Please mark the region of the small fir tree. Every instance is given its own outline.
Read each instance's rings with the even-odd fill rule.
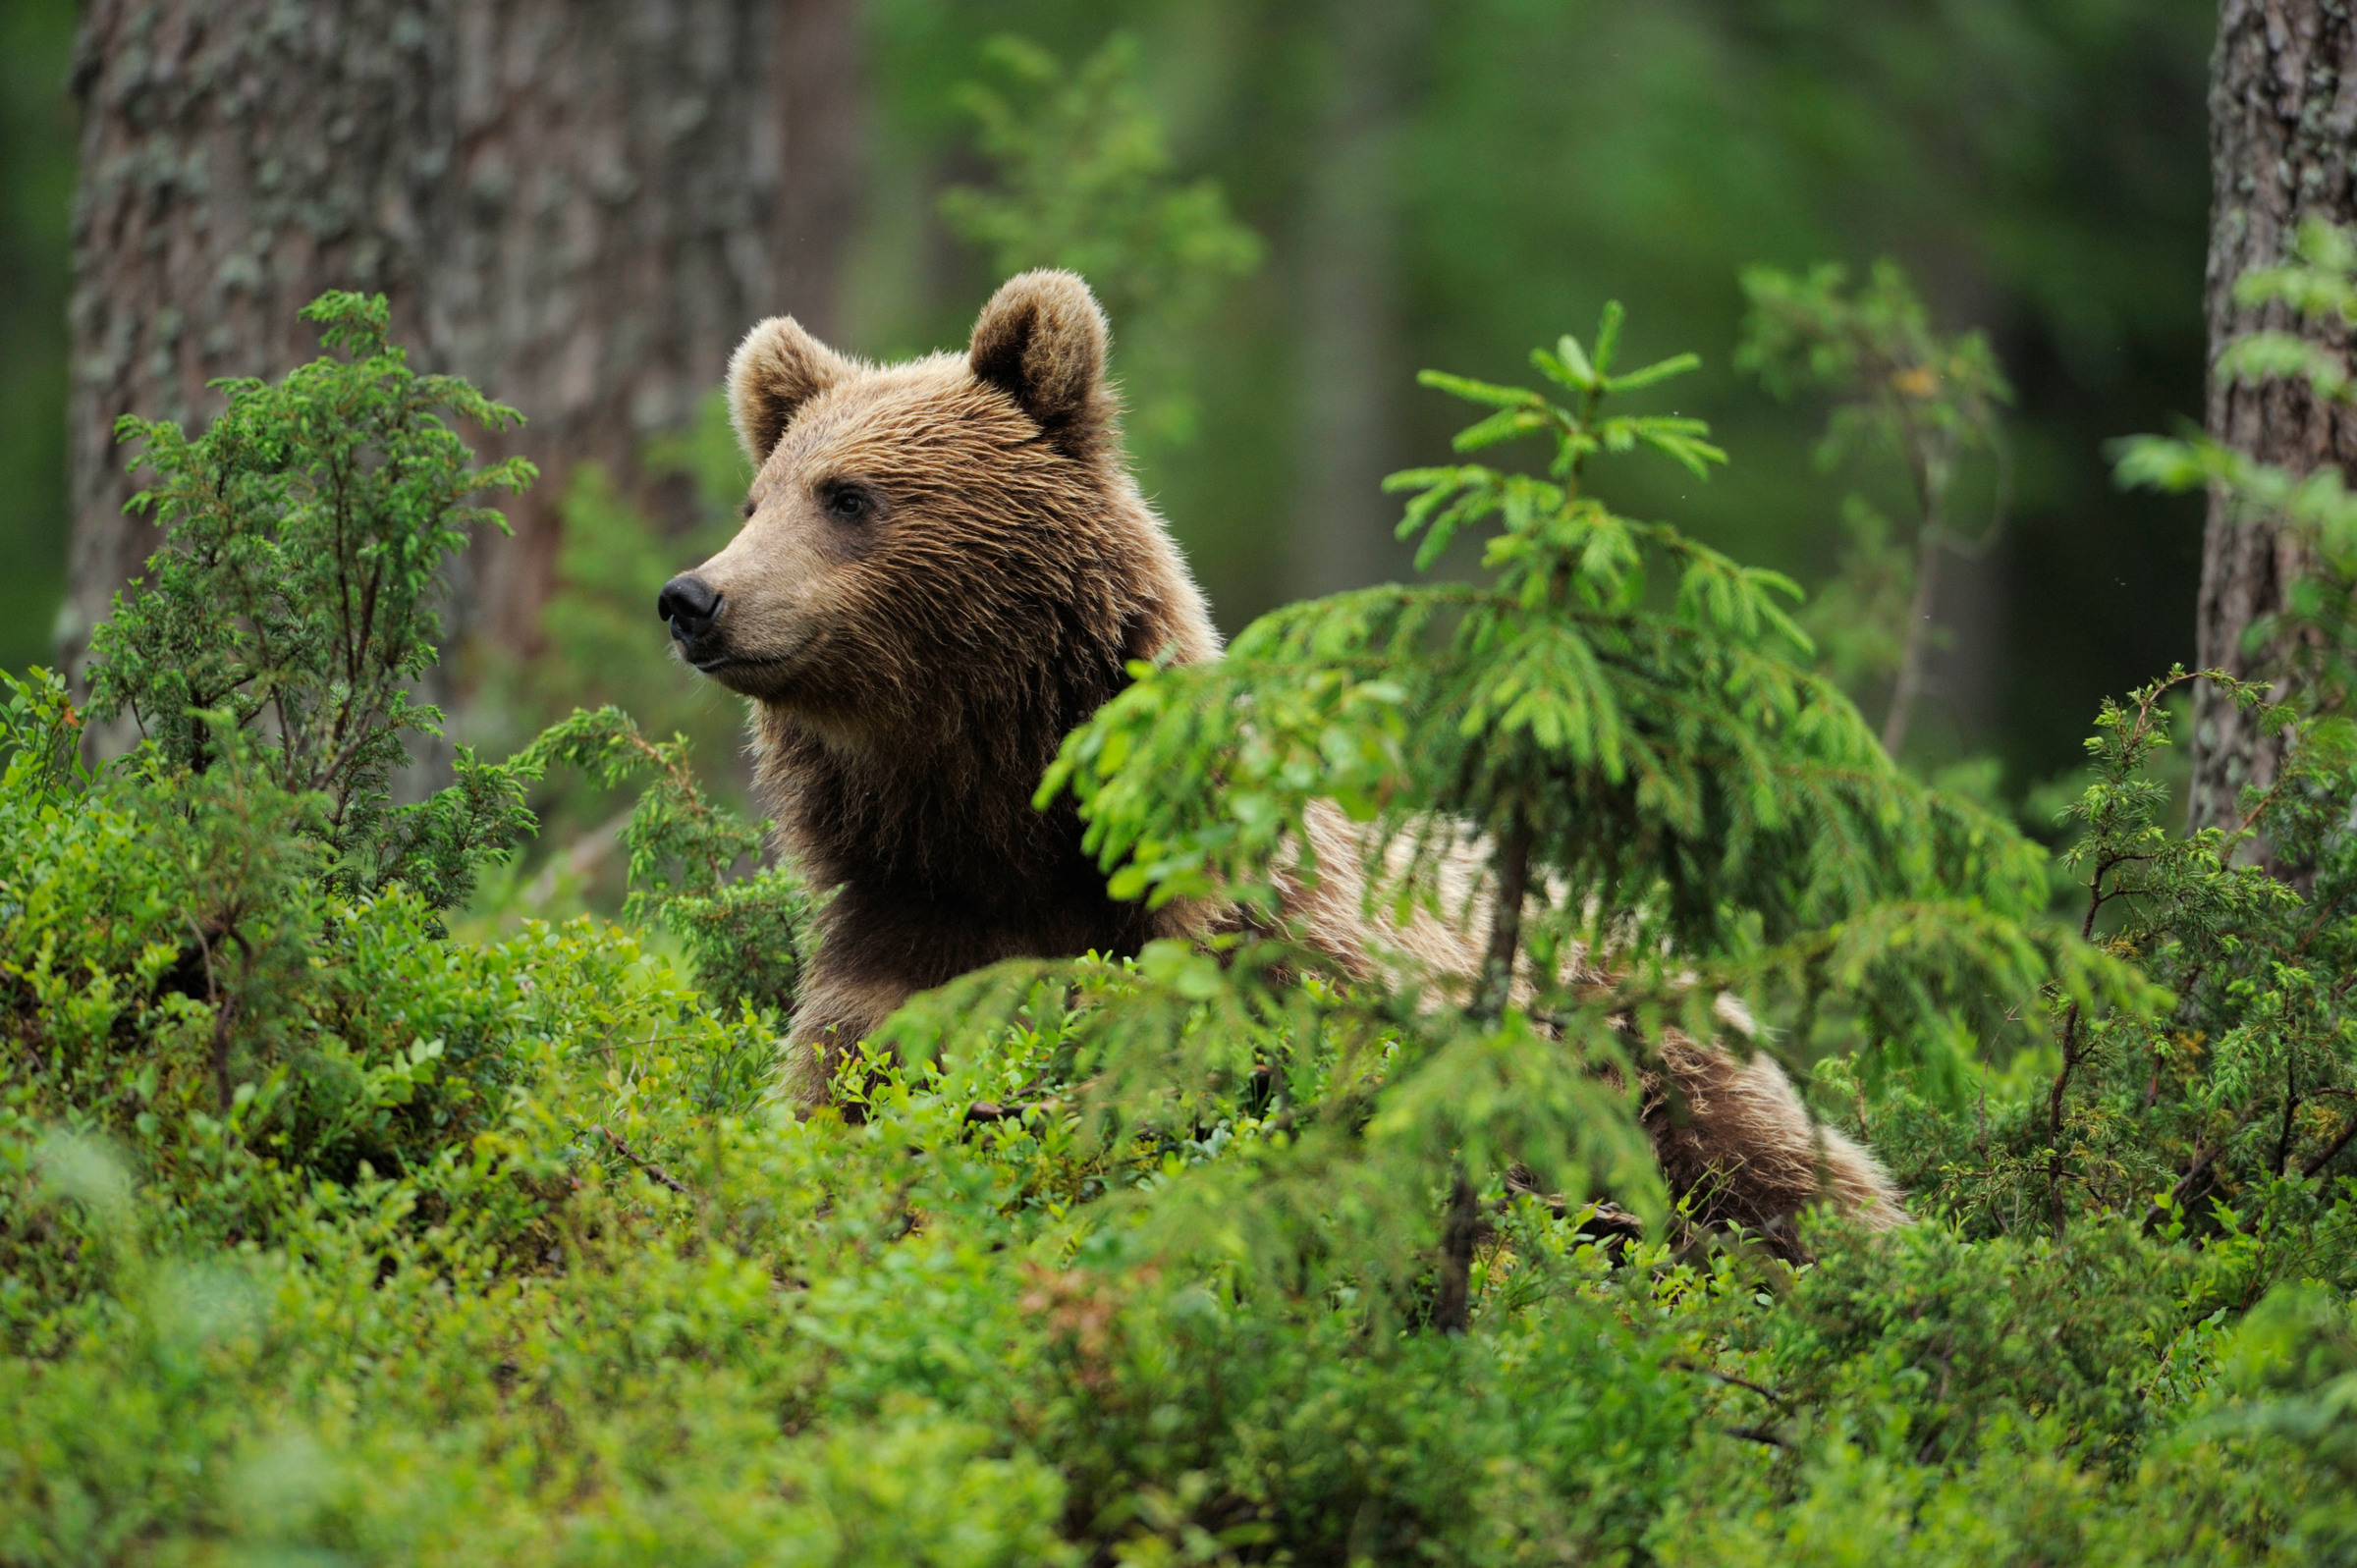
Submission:
[[[1458,1326],[1482,1208],[1522,1183],[1577,1201],[1602,1182],[1643,1208],[1658,1204],[1628,1093],[1672,1027],[1712,1037],[1721,991],[1739,991],[1810,1039],[1821,1016],[1838,1012],[1870,1046],[1905,1065],[1955,1039],[1954,1020],[2042,1034],[2041,989],[2097,1012],[2151,1001],[2128,968],[2044,921],[2044,853],[1998,819],[1920,786],[1895,770],[1845,695],[1808,666],[1811,645],[1784,608],[1795,590],[1662,525],[1619,517],[1585,485],[1592,459],[1645,449],[1702,475],[1723,459],[1695,419],[1616,411],[1615,402],[1691,368],[1691,355],[1620,373],[1616,306],[1589,348],[1567,337],[1532,357],[1557,396],[1427,372],[1424,382],[1493,410],[1456,438],[1461,451],[1537,435],[1552,458],[1539,475],[1462,463],[1395,475],[1427,566],[1464,529],[1490,523],[1484,581],[1376,588],[1281,610],[1246,629],[1215,664],[1133,671],[1136,682],[1068,740],[1039,796],[1071,790],[1120,895],[1234,900],[1247,922],[1215,958],[1158,944],[1130,969],[1022,964],[961,982],[898,1021],[891,1041],[921,1056],[994,1019],[1057,1037],[1018,1092],[1032,1106],[1071,1096],[1098,1136],[1180,1138],[1184,1128],[1234,1117],[1254,1156],[1190,1171],[1156,1196],[1156,1232],[1182,1250],[1230,1235],[1261,1277],[1408,1285],[1423,1259],[1430,1291],[1398,1298],[1439,1325]],[[1483,918],[1443,896],[1442,865],[1471,842],[1489,861],[1488,963],[1472,996],[1376,982],[1340,976],[1284,931],[1283,887],[1318,875],[1303,818],[1324,799],[1360,821],[1369,909]]]
[[[1989,546],[2003,518],[2003,461],[2000,410],[2012,397],[1983,333],[1941,338],[1901,270],[1886,259],[1851,293],[1842,267],[1826,263],[1799,275],[1765,266],[1747,269],[1740,280],[1750,307],[1736,363],[1760,376],[1779,397],[1814,387],[1831,393],[1836,404],[1817,460],[1828,469],[1850,458],[1896,462],[1904,475],[1913,527],[1902,532],[1861,493],[1845,497],[1841,516],[1847,544],[1836,575],[1807,622],[1824,641],[1826,667],[1850,689],[1891,682],[1880,739],[1890,754],[1900,754],[1925,685],[1929,659],[1945,635],[1935,620],[1943,556],[1979,554]],[[1984,453],[1998,460],[1999,473],[1995,514],[1984,526],[1958,525],[1957,494],[1967,461]]]

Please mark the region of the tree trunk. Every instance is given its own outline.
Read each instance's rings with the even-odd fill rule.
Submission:
[[[421,368],[461,373],[526,414],[526,427],[503,439],[473,438],[483,459],[521,451],[542,468],[541,484],[506,509],[516,536],[480,542],[458,582],[449,628],[528,652],[556,560],[559,501],[574,465],[594,457],[664,514],[685,503],[649,490],[635,458],[647,434],[686,422],[753,320],[786,309],[823,327],[832,315],[837,242],[848,226],[856,101],[854,0],[90,0],[78,48],[75,86],[84,108],[82,176],[74,219],[70,479],[74,518],[63,660],[73,670],[111,598],[155,545],[152,525],[121,511],[133,488],[111,427],[127,411],[201,425],[224,402],[205,383],[222,376],[273,377],[319,351],[297,309],[329,287],[388,294],[396,337]]]
[[[2285,258],[2301,222],[2312,214],[2345,226],[2357,221],[2351,153],[2357,149],[2357,33],[2348,0],[2222,0],[2213,66],[2211,104],[2214,203],[2206,281],[2208,335],[2213,359],[2232,340],[2264,326],[2315,334],[2328,330],[2275,305],[2252,311],[2235,305],[2232,288],[2242,272]],[[2281,678],[2287,648],[2245,649],[2246,633],[2256,620],[2281,608],[2286,585],[2314,565],[2300,541],[2264,523],[2236,519],[2222,495],[2212,494],[2207,523],[2196,633],[2200,665],[2250,676]],[[2357,460],[2357,419],[2318,402],[2303,383],[2232,384],[2212,371],[2207,400],[2207,429],[2215,439],[2269,463],[2302,473]],[[2268,736],[2229,701],[2196,687],[2190,818],[2194,828],[2237,825],[2241,790],[2271,785],[2282,762],[2281,738]],[[2345,334],[2335,333],[2334,350],[2346,350]]]

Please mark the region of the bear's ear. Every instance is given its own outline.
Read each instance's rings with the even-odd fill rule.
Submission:
[[[757,469],[776,446],[796,409],[811,397],[840,381],[853,368],[850,362],[816,341],[791,317],[771,317],[750,331],[732,356],[728,374],[730,408],[733,425],[750,460]]]
[[[969,368],[979,380],[1009,393],[1061,450],[1077,459],[1091,458],[1113,437],[1117,405],[1106,379],[1108,329],[1104,314],[1082,278],[1067,270],[1036,270],[1017,275],[1003,284],[980,312],[969,347]]]

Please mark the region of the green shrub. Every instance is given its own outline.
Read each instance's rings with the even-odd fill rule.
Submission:
[[[407,758],[405,733],[438,733],[439,712],[416,701],[411,686],[435,660],[439,623],[430,602],[447,559],[465,543],[466,526],[499,519],[466,501],[492,486],[521,490],[535,474],[521,458],[479,471],[438,409],[501,430],[520,418],[453,376],[416,376],[387,340],[384,298],[329,293],[302,312],[347,358],[321,358],[276,384],[229,382],[230,407],[192,443],[175,424],[125,417],[117,436],[145,444],[139,462],[161,480],[131,503],[166,527],[169,541],[92,637],[92,712],[101,719],[128,713],[153,743],[158,766],[203,774],[226,742],[219,724],[257,737],[253,759],[270,787],[292,795],[318,795],[323,871],[339,891],[366,894],[402,881],[439,909],[464,898],[478,859],[516,844],[529,829],[517,779],[458,749],[456,784],[419,804],[390,808],[391,776]]]
[[[2092,914],[2052,926],[2044,856],[2003,822],[1895,771],[1783,611],[1779,582],[1593,498],[1586,460],[1642,445],[1707,469],[1705,431],[1606,405],[1678,366],[1617,375],[1608,328],[1538,356],[1554,396],[1434,377],[1497,410],[1459,441],[1544,434],[1552,461],[1538,476],[1467,464],[1411,472],[1410,531],[1491,526],[1486,579],[1380,590],[1279,612],[1213,667],[1152,670],[1069,741],[1042,792],[1072,789],[1122,889],[1157,898],[1223,891],[1267,915],[1289,835],[1321,795],[1406,850],[1374,897],[1437,901],[1431,854],[1455,831],[1485,830],[1534,892],[1532,920],[1494,931],[1492,984],[1468,999],[1337,976],[1268,921],[1211,946],[998,966],[917,1000],[844,1066],[837,1108],[797,1118],[765,1100],[813,893],[758,860],[759,833],[708,799],[679,739],[652,741],[619,709],[577,714],[422,812],[384,801],[386,771],[430,717],[387,695],[342,773],[316,771],[305,728],[356,689],[337,670],[415,671],[430,597],[418,578],[403,649],[275,637],[313,612],[270,599],[175,685],[150,651],[197,628],[192,602],[314,527],[318,478],[356,439],[310,398],[339,387],[418,480],[355,512],[440,542],[468,469],[381,342],[238,397],[223,429],[185,445],[164,553],[107,647],[150,740],[95,771],[54,677],[11,683],[0,757],[0,1562],[1159,1563],[2267,1562],[2346,1556],[2349,1203],[2301,1170],[2338,1139],[2339,995],[2294,960],[2337,965],[2346,790],[2326,728],[2265,822],[2313,849],[2314,887],[2285,891],[2157,826],[2157,691],[2107,713],[2074,858]],[[1794,1069],[1879,1130],[1930,1217],[1883,1240],[1822,1226],[1803,1265],[1680,1227],[1602,1241],[1587,1198],[1602,1186],[1659,1214],[1625,1073],[1726,989],[1750,998]],[[451,935],[450,901],[522,831],[521,788],[561,764],[610,786],[639,783],[625,922],[526,923],[499,942]],[[1615,963],[1514,999],[1498,978],[1578,941]],[[381,334],[381,305],[330,301],[330,314]],[[1965,1090],[2013,1055],[1994,1109]],[[2151,1206],[2170,1170],[2207,1181]]]

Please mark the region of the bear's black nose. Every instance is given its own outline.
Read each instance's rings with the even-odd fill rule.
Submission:
[[[721,596],[695,574],[684,573],[671,579],[660,592],[657,606],[659,618],[668,622],[673,636],[682,643],[691,641],[710,629],[721,605]]]

